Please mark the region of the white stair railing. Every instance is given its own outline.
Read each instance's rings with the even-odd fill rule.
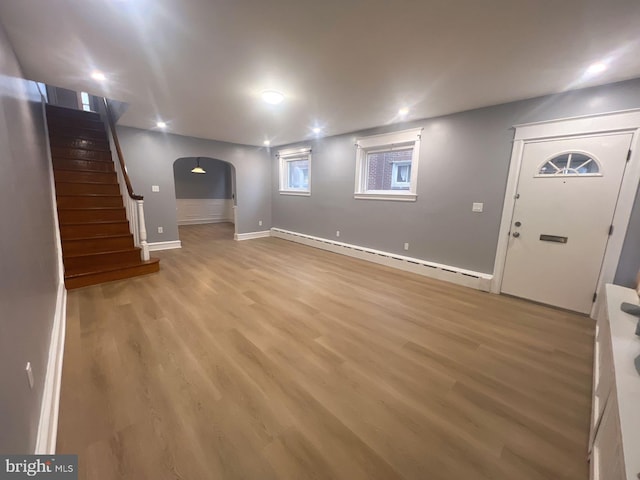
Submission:
[[[110,133],[109,140],[113,151],[114,147],[117,155],[118,161],[114,162],[121,193],[123,198],[127,217],[134,240],[134,245],[141,248],[141,259],[147,262],[150,258],[149,249],[147,241],[147,234],[144,213],[144,200],[143,196],[135,194],[133,190],[117,135],[114,118],[107,99],[103,97],[101,107],[102,112],[106,118]]]

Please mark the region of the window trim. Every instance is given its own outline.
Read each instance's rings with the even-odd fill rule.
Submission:
[[[277,151],[277,156],[279,159],[279,194],[283,195],[300,196],[311,196],[312,151],[310,147],[299,147]],[[306,159],[309,163],[308,176],[308,189],[295,189],[287,187],[288,183],[287,173],[288,175],[287,163],[289,162]]]
[[[356,139],[356,163],[354,197],[356,199],[388,200],[399,201],[417,201],[417,185],[420,147],[422,128],[407,130],[365,137]],[[390,190],[366,190],[367,154],[372,153],[406,149],[412,147],[411,170],[411,178],[408,191]]]

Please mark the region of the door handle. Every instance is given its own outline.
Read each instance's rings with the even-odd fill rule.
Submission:
[[[520,234],[519,232],[515,232],[511,235],[513,235],[513,237],[517,238],[521,235]]]

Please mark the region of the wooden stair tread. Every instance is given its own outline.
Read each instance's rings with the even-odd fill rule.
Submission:
[[[94,185],[98,184],[103,185],[113,185],[111,184],[113,183],[95,182],[89,182],[85,181],[79,182],[55,181],[56,185],[64,184],[75,185],[81,184],[90,185]],[[69,194],[63,193],[62,196],[68,195]],[[113,184],[118,184],[117,182]],[[104,172],[107,173],[109,172]]]
[[[59,138],[78,139],[94,141],[103,141],[108,143],[108,138],[105,132],[104,140],[100,139],[96,139],[95,137],[89,136],[85,134],[74,134],[66,130],[57,131],[49,136],[55,139]]]
[[[118,264],[112,264],[108,266],[100,267],[94,267],[90,270],[79,272],[69,272],[65,271],[65,279],[75,278],[93,275],[101,273],[111,272],[136,267],[159,264],[160,259],[151,257],[150,260],[146,261],[131,262]]]
[[[84,147],[66,146],[60,146],[54,145],[53,147],[57,148],[66,149],[89,151],[110,152],[110,148],[95,148],[83,146]],[[56,158],[60,158],[60,155],[57,155],[53,154],[52,156]]]
[[[106,234],[102,234],[89,237],[85,236],[79,237],[72,236],[66,237],[61,239],[62,243],[69,242],[73,242],[77,240],[87,241],[90,240],[95,240],[108,239],[114,237],[112,236],[117,236],[121,235],[126,236],[132,235],[131,233],[125,234],[126,233],[120,234],[116,234],[108,233]]]
[[[111,159],[107,160],[99,159],[81,159],[73,157],[53,156],[53,161],[67,162],[71,161],[74,162],[78,161],[85,162],[97,163],[102,164],[113,164],[113,161]],[[70,170],[75,171],[78,169],[62,168],[58,167],[57,170]],[[83,168],[79,170],[81,171],[89,170],[90,169]],[[54,164],[54,169],[56,169],[55,166]]]
[[[138,252],[141,250],[140,247],[135,247],[133,248],[129,248],[116,250],[102,251],[89,253],[67,254],[64,255],[64,258],[74,258],[94,256],[115,254],[122,253],[127,253],[136,251]]]
[[[57,168],[56,171],[59,172],[81,173],[87,172],[94,173],[98,173],[112,175],[116,175],[116,171],[112,172],[95,171],[84,169],[79,169],[61,168]]]
[[[107,224],[122,224],[127,223],[128,225],[128,220],[106,220],[104,221],[80,222],[73,222],[64,224],[65,226],[86,225]]]
[[[131,233],[126,234],[111,234],[99,236],[87,237],[81,237],[63,238],[61,242],[80,242],[91,241],[99,239],[122,238],[132,237]]]
[[[117,184],[118,180],[116,172],[100,172],[80,170],[66,170],[56,169],[54,172],[54,179],[56,183],[91,184]]]
[[[109,210],[122,210],[126,208],[124,206],[116,207],[106,207],[102,206],[100,207],[58,207],[58,211],[63,210],[68,211],[66,210],[72,211],[83,210],[96,210],[100,211]]]
[[[120,194],[96,193],[63,193],[65,194],[60,194],[56,196],[59,197],[120,197],[121,199],[122,195]]]
[[[61,171],[74,172],[80,172],[85,173],[83,172],[94,173],[112,173],[112,172],[105,170],[96,169],[84,168],[73,169],[65,168],[67,169],[56,168],[54,165],[54,171],[57,172]],[[73,182],[67,182],[70,183],[75,183]]]
[[[83,274],[69,277],[65,276],[65,285],[67,289],[74,289],[115,281],[128,279],[133,277],[151,274],[159,272],[159,260],[153,258],[148,261],[125,267],[118,269]]]

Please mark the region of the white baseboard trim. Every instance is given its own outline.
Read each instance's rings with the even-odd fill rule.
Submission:
[[[234,234],[234,239],[238,241],[239,241],[262,238],[271,236],[271,231],[267,230],[268,231],[262,231],[245,233],[237,234],[239,233]]]
[[[153,242],[148,244],[149,251],[156,251],[181,248],[181,240],[175,241]]]
[[[345,243],[276,228],[271,228],[271,236],[299,243],[317,248],[391,267],[429,277],[484,291],[490,291],[491,282],[493,275],[471,271],[414,258]]]
[[[233,218],[214,218],[216,219],[208,218],[204,218],[202,219],[196,219],[182,220],[178,221],[178,225],[193,225],[204,224],[225,223],[233,223]]]
[[[63,282],[59,282],[58,288],[54,318],[49,349],[47,368],[43,393],[40,416],[35,449],[35,454],[42,455],[54,454],[56,449],[60,395],[65,338],[66,320],[66,310],[67,292]]]

